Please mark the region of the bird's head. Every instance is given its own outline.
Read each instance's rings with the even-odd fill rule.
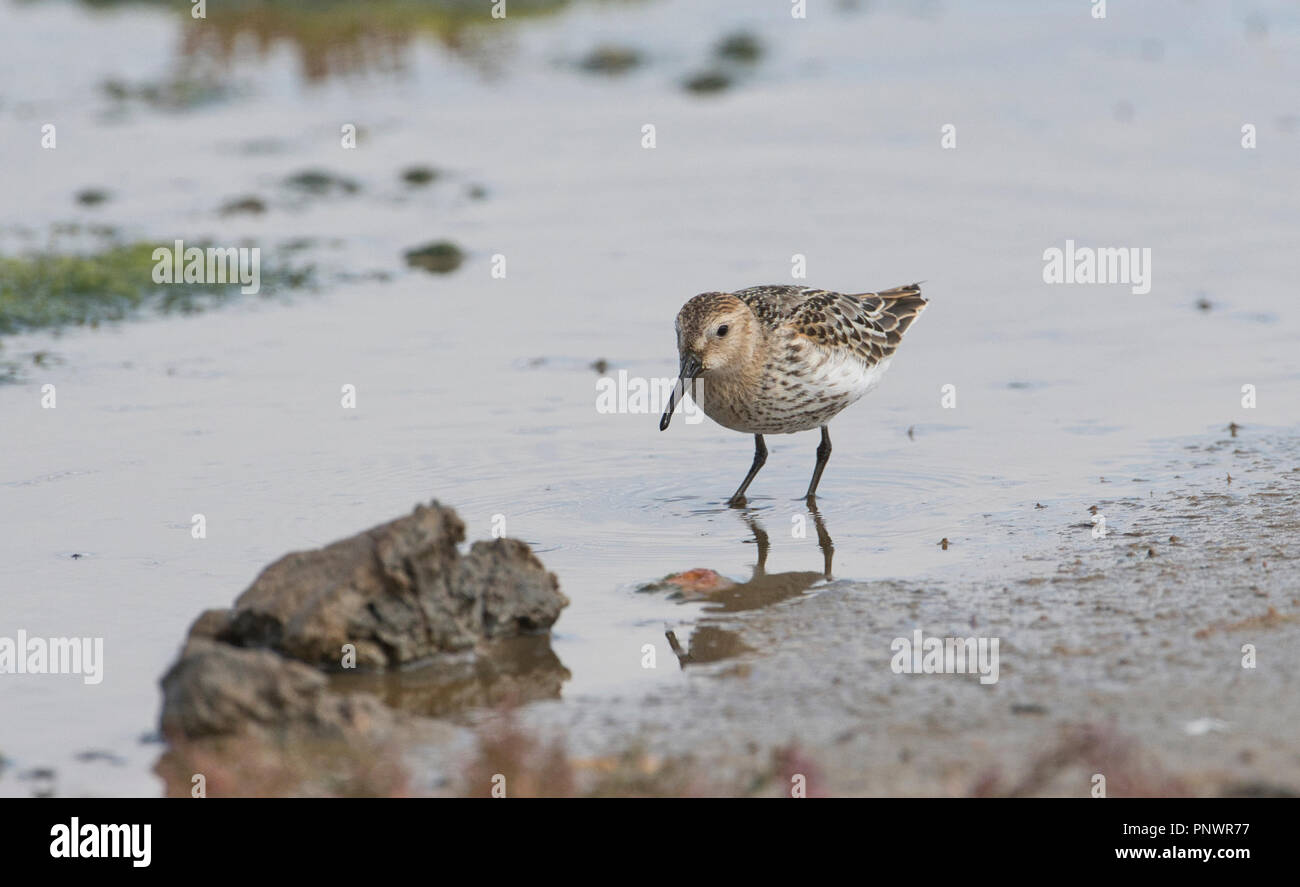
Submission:
[[[756,317],[748,305],[736,296],[726,293],[712,292],[698,295],[689,300],[680,310],[675,323],[680,364],[679,383],[675,388],[661,421],[660,430],[667,429],[678,395],[697,378],[727,374],[741,369],[750,363],[761,339],[761,331]]]

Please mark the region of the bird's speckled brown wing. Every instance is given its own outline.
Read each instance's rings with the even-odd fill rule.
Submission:
[[[766,285],[751,287],[736,291],[732,294],[746,303],[768,330],[773,330],[789,322],[804,303],[811,297],[826,292],[799,286],[783,285]]]
[[[823,347],[850,349],[870,367],[893,356],[907,329],[926,306],[919,283],[873,293],[847,294],[793,286],[763,286],[737,291],[734,295],[746,302],[764,325],[770,329],[785,327]]]

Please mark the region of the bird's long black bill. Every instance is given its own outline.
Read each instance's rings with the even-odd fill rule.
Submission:
[[[698,359],[691,355],[684,355],[681,360],[679,378],[672,391],[659,425],[661,431],[666,430],[669,426],[674,409],[680,396],[684,396],[687,386],[701,374],[702,368]]]

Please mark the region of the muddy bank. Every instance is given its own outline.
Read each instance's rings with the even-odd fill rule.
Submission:
[[[682,688],[612,701],[532,705],[521,722],[539,735],[561,737],[574,760],[618,761],[633,747],[657,763],[690,761],[716,793],[783,793],[785,783],[770,778],[773,759],[796,751],[823,794],[1088,796],[1101,773],[1109,796],[1160,795],[1300,794],[1300,746],[1293,726],[1300,717],[1300,695],[1292,659],[1300,640],[1300,437],[1253,437],[1247,433],[1186,444],[1183,454],[1124,486],[1125,495],[1107,496],[1120,483],[1098,480],[1097,497],[1068,511],[1028,506],[1049,535],[1041,545],[1018,548],[1003,581],[833,581],[817,586],[795,574],[776,581],[786,592],[765,596],[774,579],[759,574],[747,584],[720,583],[715,611],[665,639],[658,667],[684,668],[690,678]],[[981,683],[978,674],[899,674],[891,669],[894,642],[921,630],[927,636],[1000,639],[997,683]],[[1105,516],[1107,532],[1094,534],[1096,512]],[[747,587],[754,589],[755,606],[743,606]],[[994,525],[991,534],[1018,530]]]
[[[500,773],[511,795],[784,795],[795,786],[808,795],[1088,796],[1103,776],[1107,796],[1300,794],[1300,748],[1292,727],[1300,713],[1292,655],[1300,638],[1300,436],[1248,436],[1184,443],[1182,452],[1128,482],[1097,480],[1098,497],[1065,509],[1027,503],[1045,534],[1037,544],[1023,543],[1001,581],[921,580],[850,581],[833,579],[834,541],[818,520],[819,570],[767,572],[766,560],[773,545],[759,512],[748,515],[757,545],[753,575],[742,581],[697,568],[646,585],[642,593],[707,604],[698,617],[666,627],[651,667],[681,669],[687,679],[664,690],[612,699],[559,698],[567,673],[537,629],[544,617],[519,618],[520,603],[551,583],[526,549],[487,573],[458,562],[452,540],[462,537],[454,513],[435,507],[316,552],[289,556],[266,570],[231,610],[199,619],[182,659],[165,678],[164,733],[185,737],[158,765],[174,793],[188,791],[188,774],[206,766],[226,794],[490,794]],[[472,576],[485,610],[506,609],[466,630],[430,632],[418,618],[397,618],[436,651],[437,666],[395,671],[403,644],[376,644],[366,674],[325,673],[334,644],[382,637],[358,596],[345,616],[334,609],[373,582],[413,588],[456,588],[455,575]],[[896,671],[896,642],[917,632],[936,637],[998,639],[996,681],[974,674],[909,674]],[[1027,532],[1020,523],[988,526],[989,534]],[[463,626],[451,611],[435,609],[448,626]],[[490,641],[505,623],[512,638]],[[403,564],[394,580],[383,565]]]

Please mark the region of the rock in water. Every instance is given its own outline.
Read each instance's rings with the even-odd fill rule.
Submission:
[[[194,623],[180,658],[163,678],[162,732],[172,742],[240,735],[350,739],[388,735],[402,719],[370,693],[342,694],[331,688],[325,671],[344,671],[346,654],[355,653],[346,670],[383,671],[425,661],[437,666],[439,654],[465,654],[449,658],[447,665],[454,679],[481,653],[491,653],[499,640],[545,634],[568,603],[557,582],[523,542],[507,538],[476,542],[464,557],[456,547],[466,538],[462,519],[435,501],[406,516],[317,550],[289,554],[266,568],[230,609],[205,611]],[[567,673],[556,659],[544,684],[556,691]]]
[[[476,542],[463,558],[456,547],[465,537],[465,525],[455,513],[436,504],[417,507],[412,514],[317,550],[290,554],[269,566],[237,600],[225,626],[210,628],[221,616],[208,613],[199,619],[217,639],[242,647],[267,647],[295,659],[327,669],[340,669],[344,644],[354,645],[358,668],[396,668],[442,653],[468,650],[482,641],[547,631],[568,603],[555,578],[521,541],[510,539]]]

